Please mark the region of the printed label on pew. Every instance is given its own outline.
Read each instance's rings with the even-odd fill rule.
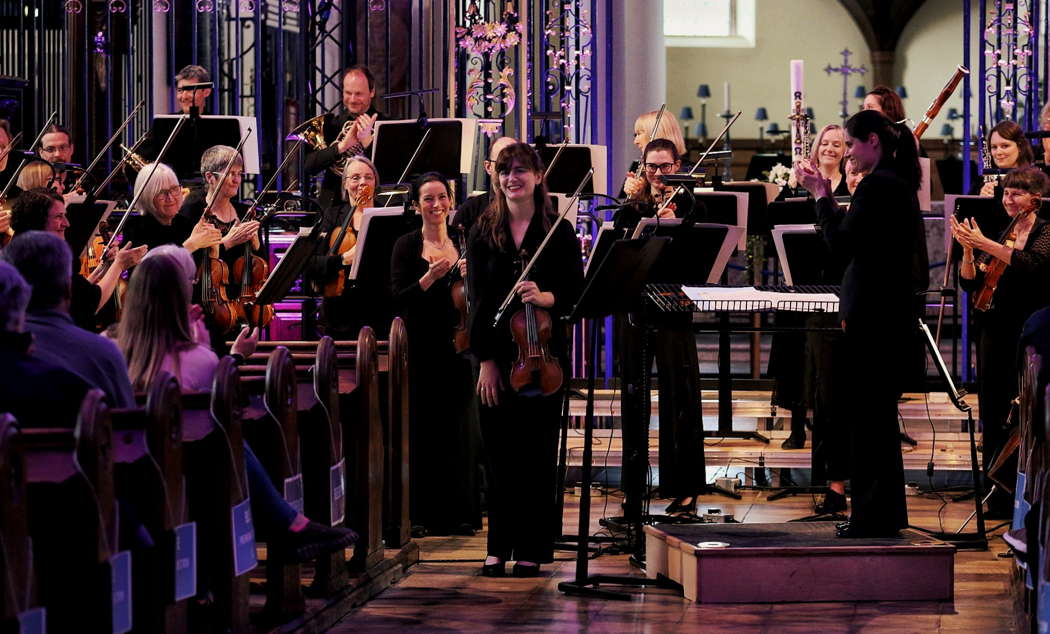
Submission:
[[[175,592],[174,601],[177,602],[195,596],[197,583],[196,574],[196,522],[189,522],[175,527],[175,564],[174,568],[175,580]]]
[[[1024,496],[1026,489],[1026,473],[1018,471],[1016,480],[1015,489],[1014,509],[1011,526],[1011,530],[1017,530],[1024,527],[1024,519],[1031,507],[1031,506],[1026,500]]]
[[[122,551],[110,558],[112,594],[112,633],[119,634],[130,631],[133,625],[132,616],[132,564],[130,551]]]
[[[303,513],[304,508],[302,475],[301,473],[284,480],[284,497],[288,504],[294,508],[300,513]]]
[[[1046,634],[1050,629],[1047,625],[1050,625],[1050,584],[1044,581],[1040,581],[1039,585],[1037,610],[1038,630],[1041,634]]]
[[[20,634],[46,634],[47,629],[46,622],[46,608],[41,607],[28,610],[18,615],[19,631]]]
[[[231,508],[234,552],[235,575],[239,576],[255,568],[257,564],[253,523],[250,505],[250,498],[246,497],[244,501]]]
[[[341,459],[337,464],[331,467],[330,472],[330,511],[331,525],[336,525],[342,522],[345,518],[345,459]]]

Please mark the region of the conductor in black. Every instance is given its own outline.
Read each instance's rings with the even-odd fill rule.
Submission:
[[[913,261],[921,247],[915,227],[920,220],[917,196],[920,174],[914,138],[907,128],[871,110],[857,113],[846,124],[847,158],[851,157],[860,170],[870,171],[857,188],[849,212],[841,211],[833,199],[830,184],[813,166],[803,162],[795,167],[796,178],[816,199],[820,230],[833,253],[849,262],[843,277],[840,298],[840,317],[848,363],[849,399],[855,406],[850,433],[853,468],[851,481],[852,511],[849,522],[838,525],[837,535],[848,538],[893,536],[908,524],[896,405],[901,392],[901,377],[917,318],[915,296],[918,287],[913,272]]]

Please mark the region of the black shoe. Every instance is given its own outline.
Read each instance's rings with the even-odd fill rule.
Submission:
[[[419,525],[413,525],[410,529],[410,534],[411,538],[417,539],[422,538],[427,536],[429,534],[425,526]]]
[[[482,576],[487,577],[506,577],[505,562],[501,561],[494,564],[483,564],[481,572]]]
[[[804,448],[806,443],[806,438],[804,434],[797,436],[793,434],[782,442],[781,447],[783,449],[795,450]]]
[[[697,502],[696,496],[683,496],[677,498],[665,508],[665,513],[669,515],[683,513],[687,514],[691,513],[695,513]],[[688,504],[684,501],[688,499]]]
[[[279,547],[281,558],[286,561],[303,563],[351,546],[357,541],[358,535],[351,529],[339,526],[330,527],[310,520],[301,531],[287,533],[284,541]]]
[[[538,577],[540,573],[540,565],[523,565],[520,563],[516,563],[512,569],[512,576],[520,578],[525,578]]]
[[[848,508],[847,500],[845,495],[829,490],[825,495],[823,500],[814,506],[814,513],[820,515],[838,513],[844,511]]]

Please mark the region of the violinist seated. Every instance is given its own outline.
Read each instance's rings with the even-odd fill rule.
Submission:
[[[75,424],[81,401],[91,385],[72,371],[40,358],[33,349],[33,335],[25,330],[26,309],[31,298],[31,289],[16,268],[7,262],[0,261],[0,398],[4,411],[13,414],[21,426],[58,426],[71,427]]]
[[[1006,426],[1011,402],[1018,393],[1016,352],[1024,323],[1034,312],[1050,304],[1050,294],[1046,281],[1050,268],[1050,223],[1038,217],[1041,201],[1050,184],[1046,176],[1036,167],[1030,166],[1011,171],[1004,177],[1002,203],[1012,222],[1002,243],[985,236],[972,217],[961,222],[951,217],[952,236],[963,248],[963,257],[960,269],[960,284],[975,299],[976,317],[979,328],[977,366],[984,439],[984,464],[988,468],[1005,442],[1007,435]],[[988,502],[991,516],[1008,515],[1012,512],[1012,498],[996,494]],[[990,292],[990,306],[982,297]]]
[[[458,328],[466,329],[466,305],[455,303],[453,293],[463,293],[463,279],[460,268],[465,262],[447,222],[453,203],[451,189],[446,179],[435,171],[418,177],[411,189],[409,209],[422,216],[422,228],[401,236],[394,247],[391,262],[391,289],[395,313],[405,319],[408,342],[411,395],[410,444],[411,522],[415,535],[472,534],[481,521],[476,473],[479,460],[476,451],[480,443],[480,432],[474,411],[472,372],[469,358],[459,355],[455,343]]]
[[[78,273],[73,274],[70,313],[75,323],[86,330],[95,331],[97,326],[96,314],[104,307],[112,295],[123,272],[138,263],[146,251],[146,247],[128,243],[118,249],[115,244],[106,257],[112,261],[112,265],[97,268],[95,278],[86,279]],[[11,226],[16,235],[30,231],[47,231],[65,240],[65,231],[69,226],[64,201],[60,195],[51,190],[37,188],[23,192],[13,204]],[[76,265],[79,270],[79,260]]]
[[[362,156],[353,156],[346,163],[342,184],[344,202],[324,209],[322,217],[318,221],[321,225],[320,230],[326,238],[319,242],[317,253],[312,257],[308,267],[307,276],[323,289],[321,322],[326,332],[335,338],[353,338],[362,326],[369,322],[367,314],[367,298],[375,291],[362,279],[362,284],[352,285],[346,280],[356,253],[357,238],[366,208],[375,207],[374,197],[379,178],[374,163]],[[346,231],[341,231],[345,223]]]
[[[985,180],[976,180],[971,187],[970,193],[983,196],[1001,198],[1003,177],[998,175],[1004,171],[1033,165],[1034,157],[1031,145],[1025,137],[1023,128],[1015,122],[1008,120],[1000,122],[992,128],[985,140],[987,151],[990,156],[990,167],[999,171],[994,174],[985,174]]]
[[[676,173],[681,167],[680,155],[674,143],[666,139],[654,139],[645,147],[643,176],[637,179],[630,173],[624,187],[627,198],[625,203],[616,213],[614,220],[617,227],[633,229],[641,218],[657,216],[663,219],[682,218],[693,208],[695,201],[692,191],[680,191],[676,193],[676,187],[664,183],[660,176]]]
[[[260,243],[258,221],[241,222],[241,217],[247,209],[246,205],[232,200],[238,195],[243,172],[243,160],[233,147],[218,144],[205,151],[201,159],[201,172],[204,176],[206,195],[204,199],[185,202],[179,213],[195,224],[200,223],[209,223],[219,230],[222,236],[218,244],[198,254],[195,259],[202,265],[209,258],[219,258],[231,272],[236,260],[246,254],[244,245],[250,245],[249,255],[259,251]],[[226,298],[221,303],[229,303],[240,296],[240,280],[231,275],[221,276],[217,262],[215,267],[211,267],[214,279],[207,282],[213,285],[216,299],[224,293]],[[221,347],[222,335],[230,329],[215,319],[209,319],[209,328],[212,332],[214,348]],[[224,182],[219,183],[227,164],[232,165]],[[209,301],[202,297],[202,303],[209,315]],[[195,291],[200,294],[201,288],[200,283]]]
[[[134,194],[138,199],[138,207],[141,213],[130,218],[125,224],[123,235],[125,243],[144,245],[150,250],[165,244],[180,245],[192,253],[199,249],[218,245],[222,238],[221,231],[209,222],[194,223],[187,217],[179,213],[183,203],[182,189],[174,170],[166,164],[159,164],[151,178],[152,166],[139,172],[134,185]]]
[[[365,65],[353,65],[343,71],[342,84],[342,103],[345,110],[337,115],[325,114],[322,132],[325,146],[322,150],[315,147],[305,151],[304,167],[309,176],[325,171],[318,202],[324,209],[337,204],[342,189],[337,165],[348,157],[364,155],[372,144],[374,123],[386,117],[371,105],[375,95],[375,77]]]

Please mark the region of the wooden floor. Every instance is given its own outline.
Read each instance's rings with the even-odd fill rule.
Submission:
[[[954,602],[795,603],[791,604],[699,606],[665,589],[629,590],[633,598],[626,602],[567,597],[557,590],[557,583],[574,578],[575,565],[570,552],[556,553],[557,562],[544,568],[542,577],[535,579],[494,579],[478,576],[485,553],[485,532],[473,537],[435,537],[418,540],[421,550],[420,563],[410,569],[409,575],[364,606],[345,616],[331,632],[421,631],[640,632],[837,632],[858,631],[933,632],[937,631],[1012,632],[1012,616],[1007,590],[1011,560],[997,556],[1005,551],[1000,528],[992,539],[992,552],[959,552],[956,558]],[[703,497],[701,508],[717,506],[745,522],[780,522],[809,514],[813,500],[808,495],[767,502],[767,492],[746,491],[742,502],[728,503],[725,498]],[[945,528],[954,530],[973,508],[972,501],[946,504],[931,496],[908,497],[911,524],[938,529],[938,510]],[[625,555],[604,555],[590,562],[591,573],[641,574],[630,566]],[[595,495],[591,530],[598,531],[598,518],[619,514],[620,498]],[[577,498],[566,496],[564,529],[574,532],[578,515]],[[664,508],[654,502],[653,513]]]

